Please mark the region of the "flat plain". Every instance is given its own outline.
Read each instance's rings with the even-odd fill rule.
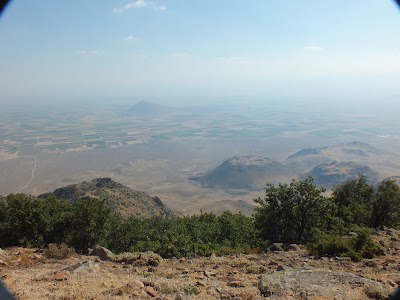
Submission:
[[[400,145],[399,124],[394,107],[364,107],[356,109],[330,105],[309,104],[305,106],[281,103],[240,106],[219,105],[214,107],[184,107],[170,106],[165,112],[141,117],[139,113],[131,114],[133,103],[111,104],[96,105],[76,105],[68,107],[40,107],[33,109],[2,111],[0,121],[0,195],[20,192],[36,195],[53,190],[59,187],[99,177],[108,177],[129,187],[159,197],[172,209],[185,213],[195,213],[204,208],[208,211],[219,211],[221,203],[227,209],[248,211],[248,204],[253,204],[252,199],[263,194],[262,190],[233,190],[205,187],[188,179],[193,175],[213,169],[232,156],[254,155],[273,159],[280,162],[286,162],[289,156],[305,148],[330,147],[325,151],[332,161],[352,161],[369,166],[379,173],[379,179],[400,175],[400,156],[398,150]],[[376,155],[366,156],[343,153],[335,150],[337,145],[354,141],[365,143],[376,149]]]

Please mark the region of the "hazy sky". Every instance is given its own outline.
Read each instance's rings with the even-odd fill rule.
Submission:
[[[286,98],[300,99],[317,98],[325,99],[346,98],[360,100],[370,97],[391,97],[400,95],[400,10],[390,0],[337,0],[333,1],[311,0],[137,0],[129,1],[70,0],[66,1],[44,0],[14,0],[0,18],[0,101],[32,100],[101,99],[115,98],[140,99],[156,99],[160,102],[188,101],[243,99],[247,101]]]

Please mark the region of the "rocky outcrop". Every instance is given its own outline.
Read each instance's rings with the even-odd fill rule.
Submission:
[[[145,252],[127,252],[116,255],[106,248],[97,245],[89,251],[89,256],[96,256],[102,261],[110,261],[118,263],[121,263],[125,265],[144,266],[150,266],[154,267],[158,266],[163,262],[163,258],[159,255],[151,251]]]
[[[272,299],[280,299],[287,297],[294,299],[309,299],[318,296],[326,296],[331,295],[333,290],[335,290],[335,299],[347,299],[346,296],[351,291],[352,287],[361,287],[359,286],[381,288],[382,284],[373,280],[367,279],[351,273],[330,271],[330,270],[325,271],[312,268],[304,269],[299,269],[285,268],[270,274],[266,274],[262,276],[259,282],[259,289],[261,294]]]
[[[100,199],[104,199],[109,207],[116,213],[124,217],[135,216],[143,217],[156,216],[170,216],[176,214],[165,205],[158,197],[152,197],[145,193],[140,191],[135,191],[126,186],[116,182],[109,178],[98,178],[88,182],[85,181],[81,183],[71,185],[57,189],[51,193],[42,194],[37,197],[42,198],[46,198],[52,194],[58,198],[74,201],[80,198],[89,197]]]
[[[97,245],[90,251],[89,252],[89,256],[95,256],[99,257],[100,260],[105,261],[112,261],[115,259],[115,255],[109,250],[105,248],[98,245]]]

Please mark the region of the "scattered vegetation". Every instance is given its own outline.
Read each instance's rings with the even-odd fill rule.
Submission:
[[[184,291],[186,295],[197,295],[199,292],[197,287],[192,285],[188,285],[184,287]]]
[[[62,259],[68,258],[76,255],[74,248],[69,247],[67,244],[63,243],[60,244],[50,243],[47,247],[44,252],[44,254],[47,258]]]
[[[83,254],[96,244],[107,247],[116,253],[153,251],[165,258],[172,257],[208,256],[214,253],[218,255],[233,253],[253,253],[265,250],[273,243],[280,242],[285,244],[300,243],[307,245],[312,254],[324,256],[348,256],[355,260],[373,257],[381,253],[380,247],[372,241],[369,234],[371,229],[380,226],[388,226],[396,228],[400,227],[400,189],[394,180],[385,181],[378,186],[369,185],[365,177],[361,176],[357,179],[343,184],[334,188],[332,197],[325,197],[323,188],[318,188],[310,178],[276,186],[267,185],[264,199],[259,198],[254,201],[259,204],[254,218],[226,212],[218,216],[210,213],[181,217],[124,218],[113,213],[104,200],[84,198],[73,201],[61,200],[52,195],[45,199],[39,199],[22,194],[12,195],[0,198],[0,247],[18,246],[29,247],[47,247],[46,256],[57,258],[62,258],[73,255],[72,248]]]

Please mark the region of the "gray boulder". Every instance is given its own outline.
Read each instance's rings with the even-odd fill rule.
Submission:
[[[115,255],[109,250],[105,248],[98,245],[97,245],[90,251],[89,252],[89,256],[95,256],[99,257],[100,260],[105,261],[114,261],[115,257]]]
[[[351,287],[358,286],[373,286],[378,288],[382,287],[382,283],[355,275],[351,273],[326,271],[318,270],[313,268],[301,269],[285,268],[283,270],[268,274],[263,275],[260,279],[259,284],[259,289],[262,295],[274,299],[280,299],[290,296],[308,298],[308,297],[327,296],[327,292],[331,291],[341,285],[341,288],[336,293],[338,297],[341,295],[345,295]]]

